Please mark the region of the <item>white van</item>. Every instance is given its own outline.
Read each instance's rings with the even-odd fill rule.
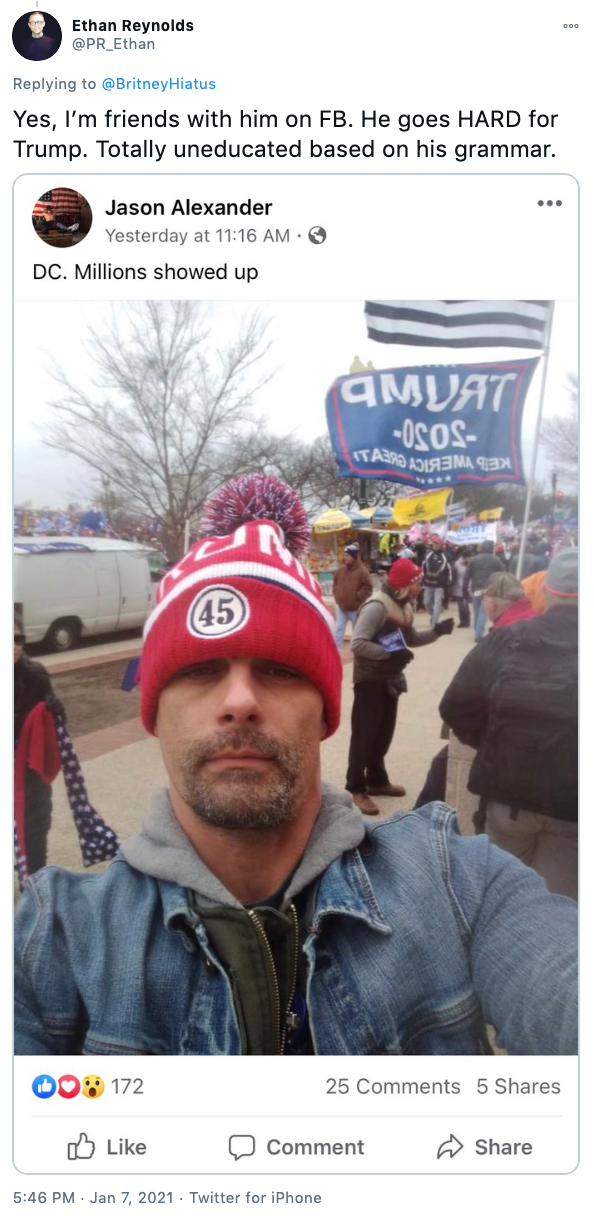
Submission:
[[[14,604],[23,616],[25,634],[29,643],[45,641],[50,649],[62,651],[72,648],[81,637],[142,626],[153,605],[155,584],[162,576],[166,562],[161,554],[148,546],[107,538],[74,539],[70,537],[23,537],[14,539]]]

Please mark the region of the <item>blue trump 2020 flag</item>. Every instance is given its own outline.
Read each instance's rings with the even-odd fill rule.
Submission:
[[[489,363],[418,366],[357,373],[336,379],[326,397],[326,413],[331,440],[341,476],[388,479],[418,487],[468,483],[524,483],[521,453],[521,427],[525,397],[539,358]]]

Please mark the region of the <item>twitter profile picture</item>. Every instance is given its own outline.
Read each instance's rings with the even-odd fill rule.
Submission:
[[[47,1074],[43,1074],[38,1076],[33,1080],[32,1087],[33,1092],[38,1098],[47,1099],[51,1098],[55,1093],[57,1086],[56,1082],[53,1077]]]
[[[54,56],[59,49],[62,39],[62,32],[59,22],[49,13],[36,10],[22,14],[14,24],[12,35],[13,46],[20,56],[31,61],[44,61]]]

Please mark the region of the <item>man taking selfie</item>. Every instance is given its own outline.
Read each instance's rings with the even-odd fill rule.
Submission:
[[[477,1054],[490,1052],[485,1023],[493,1024],[501,1046],[516,1054],[567,1054],[576,1051],[576,905],[550,893],[535,873],[483,837],[461,838],[452,811],[438,803],[367,826],[349,795],[321,782],[320,742],[334,733],[339,723],[342,665],[319,586],[297,557],[310,538],[306,514],[293,491],[269,476],[233,480],[207,503],[202,538],[164,578],[146,626],[141,668],[142,720],[158,738],[170,786],[155,796],[152,813],[105,873],[83,876],[60,869],[45,869],[29,882],[17,916],[16,1052],[22,1054],[289,1055]]]

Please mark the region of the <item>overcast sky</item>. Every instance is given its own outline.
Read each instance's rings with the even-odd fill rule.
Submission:
[[[49,448],[40,441],[39,427],[52,418],[51,402],[57,391],[50,372],[53,362],[62,366],[70,380],[89,389],[93,368],[84,347],[90,326],[100,332],[108,328],[113,310],[126,328],[124,303],[89,302],[85,303],[58,303],[41,307],[22,302],[15,306],[15,397],[14,427],[15,447],[15,503],[31,502],[34,507],[64,508],[71,500],[86,505],[93,501],[92,473],[76,460]],[[334,378],[347,373],[355,354],[378,369],[417,364],[463,361],[461,351],[378,344],[367,339],[361,300],[352,302],[264,303],[259,307],[270,320],[271,350],[266,362],[275,375],[254,401],[254,411],[266,417],[273,431],[310,439],[326,433],[324,398]],[[577,302],[557,302],[555,309],[544,416],[568,413],[567,375],[577,373]],[[208,306],[213,340],[222,344],[231,339],[247,306],[231,303]],[[528,471],[541,376],[537,372],[527,398],[523,428],[524,468]],[[471,363],[524,355],[520,349],[472,349],[465,354]],[[545,457],[539,461],[539,478],[549,478]]]

